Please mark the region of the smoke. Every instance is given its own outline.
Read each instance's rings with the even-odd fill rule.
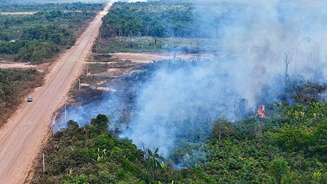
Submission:
[[[326,2],[321,0],[293,0],[289,1],[279,0],[253,0],[249,1],[235,0],[231,1],[226,0],[200,1],[194,1],[194,27],[200,32],[206,33],[208,37],[217,40],[217,57],[213,60],[200,62],[196,64],[186,63],[179,65],[173,63],[161,66],[152,74],[150,78],[137,89],[136,103],[128,128],[122,129],[121,137],[130,139],[141,148],[158,149],[161,155],[167,158],[184,142],[200,142],[210,135],[213,122],[219,118],[223,118],[232,121],[239,120],[243,115],[239,108],[241,102],[245,102],[245,109],[251,112],[255,110],[259,104],[271,103],[277,100],[284,93],[286,78],[303,80],[326,84]],[[81,122],[86,122],[97,113],[113,114],[116,105],[121,104],[117,100],[113,103],[113,98],[105,98],[99,103],[92,103],[72,113]]]
[[[219,57],[212,61],[189,68],[172,69],[165,67],[157,71],[155,75],[140,90],[137,100],[137,108],[129,129],[123,132],[122,136],[132,139],[134,143],[140,146],[153,149],[158,148],[160,153],[165,157],[169,156],[183,138],[193,135],[199,136],[201,132],[209,133],[213,121],[219,118],[223,118],[234,121],[241,117],[235,105],[245,98],[248,110],[255,110],[258,104],[274,102],[283,92],[285,75],[310,81],[324,83],[326,78],[326,19],[325,1],[285,1],[271,0],[267,1],[257,0],[251,1],[200,1],[195,3],[195,13],[197,18],[195,25],[202,31],[206,30],[209,37],[217,39]],[[215,2],[217,6],[207,6],[203,4]],[[286,74],[286,62],[290,64]],[[217,30],[221,31],[218,36]]]

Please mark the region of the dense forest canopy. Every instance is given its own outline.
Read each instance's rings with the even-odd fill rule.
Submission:
[[[82,11],[97,11],[102,9],[103,5],[104,4],[84,3],[79,2],[71,3],[57,3],[53,2],[55,3],[51,3],[35,4],[34,3],[28,4],[7,4],[9,3],[0,6],[0,11],[5,12],[20,12],[33,11],[31,12],[40,11],[50,11],[54,10],[71,11],[77,10]]]
[[[236,7],[228,3],[221,2],[210,4],[195,4],[191,2],[183,1],[174,1],[170,2],[162,1],[153,1],[149,2],[138,2],[133,4],[124,2],[115,2],[109,14],[104,19],[104,25],[102,28],[102,37],[125,36],[142,36],[165,37],[184,37],[217,38],[222,34],[222,28],[227,24],[231,24],[238,14],[239,9],[243,8],[243,4],[236,4]]]
[[[154,36],[158,37],[179,36],[179,37],[192,36],[195,32],[194,33],[195,28],[192,21],[193,17],[191,4],[181,3],[172,4],[170,3],[159,2],[143,3],[141,2],[132,4],[121,2],[119,3],[115,3],[110,12],[104,19],[104,25],[102,28],[102,36],[106,37],[111,36]]]

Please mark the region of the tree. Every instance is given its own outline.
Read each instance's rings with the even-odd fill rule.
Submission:
[[[275,180],[275,183],[277,184],[281,184],[282,182],[283,177],[287,174],[289,169],[288,164],[288,162],[283,159],[284,158],[279,157],[275,159],[271,162],[270,169],[270,171]]]
[[[109,125],[108,127],[109,120],[107,116],[102,114],[100,114],[94,119],[92,119],[91,124],[93,126],[98,130],[96,131],[102,131],[100,132],[108,131],[108,129]]]
[[[213,128],[213,136],[220,140],[223,138],[231,136],[235,134],[235,129],[231,123],[225,120],[218,120],[215,124]]]
[[[72,120],[71,120],[67,122],[67,131],[73,134],[74,132],[78,131],[79,127],[79,124],[76,122]]]

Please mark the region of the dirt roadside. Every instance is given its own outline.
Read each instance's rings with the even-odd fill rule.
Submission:
[[[0,69],[18,69],[16,68],[20,69],[33,68],[33,69],[38,67],[35,65],[31,65],[26,63],[22,63],[6,62],[0,62]]]
[[[108,4],[104,10],[99,13],[77,40],[74,46],[60,56],[46,77],[43,86],[36,89],[30,94],[34,99],[32,103],[23,103],[7,122],[0,130],[0,179],[1,183],[24,183],[33,163],[42,145],[43,140],[47,138],[52,118],[53,113],[64,104],[68,93],[75,80],[78,78],[83,68],[85,61],[91,52],[92,46],[98,35],[100,26],[102,22],[102,18],[110,8],[111,4]]]
[[[20,16],[28,15],[32,15],[37,13],[37,11],[31,11],[29,12],[0,12],[0,15],[12,15],[10,16],[16,15],[14,16],[22,15]]]

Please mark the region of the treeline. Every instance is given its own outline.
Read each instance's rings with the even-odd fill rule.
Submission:
[[[224,26],[228,25],[233,23],[239,9],[235,7],[233,8],[226,3],[221,2],[210,4],[194,3],[186,1],[166,1],[153,1],[132,3],[118,2],[114,3],[109,13],[104,18],[100,36],[94,50],[102,52],[156,52],[167,51],[192,52],[213,51],[213,43],[216,42],[214,51],[217,50],[217,44],[221,36],[224,35]]]
[[[104,23],[101,30],[102,37],[125,36],[143,36],[166,37],[174,36],[181,37],[188,37],[196,35],[195,27],[193,24],[193,16],[191,3],[176,3],[154,2],[146,2],[132,3],[116,2],[113,6],[110,12],[104,19]]]
[[[0,56],[12,58],[19,60],[29,61],[33,63],[38,63],[42,62],[46,59],[50,58],[60,51],[60,49],[69,47],[73,44],[78,32],[86,21],[92,18],[97,13],[84,11],[79,12],[67,12],[56,10],[44,11],[28,16],[0,16]],[[94,9],[100,5],[95,4],[94,7],[90,5],[86,7],[81,5],[82,8],[89,8]]]
[[[8,41],[8,37],[3,39],[0,43],[0,54],[15,55],[19,59],[21,59],[33,62],[41,62],[39,61],[46,58],[50,58],[59,51],[60,46],[68,46],[74,44],[74,36],[72,32],[64,28],[58,27],[51,25],[45,26],[40,25],[33,27],[24,29],[18,40],[14,40]]]
[[[95,45],[93,49],[94,52],[101,53],[129,52],[176,52],[195,53],[199,53],[203,51],[215,52],[217,48],[217,44],[216,40],[209,39],[187,38],[171,38],[173,37],[165,38],[152,37],[146,36],[148,37],[112,37],[108,39],[100,39]]]
[[[32,69],[22,70],[9,69],[3,70],[5,69],[0,69],[0,127],[8,117],[15,109],[20,102],[22,96],[26,95],[29,90],[35,88],[41,84],[41,74],[36,70]]]
[[[224,32],[223,28],[227,25],[235,23],[236,16],[243,7],[234,7],[228,3],[216,2],[218,3],[196,3],[180,1],[151,1],[147,2],[128,3],[120,2],[115,2],[109,14],[104,19],[104,23],[101,30],[102,37],[129,36],[141,36],[164,37],[211,38],[219,38]]]
[[[17,4],[10,2],[12,3],[7,3],[1,4],[0,2],[0,11],[3,12],[21,12],[32,11],[30,12],[39,11],[52,11],[56,10],[65,11],[98,11],[102,9],[103,8],[103,4],[87,3],[82,3],[78,2],[74,3],[45,3],[37,4],[39,3],[21,4]]]
[[[177,170],[167,161],[162,158],[157,152],[145,151],[140,150],[128,140],[118,139],[114,132],[108,132],[108,128],[111,124],[106,116],[100,115],[91,121],[90,125],[79,127],[77,123],[72,121],[68,122],[68,128],[55,134],[48,144],[45,150],[46,172],[42,172],[41,164],[37,171],[32,183],[146,183],[266,183],[326,183],[326,120],[326,102],[313,102],[306,104],[297,104],[290,106],[276,103],[274,114],[269,114],[264,123],[263,129],[259,129],[259,122],[254,118],[247,119],[236,123],[231,123],[224,120],[218,120],[215,124],[210,139],[201,145],[206,154],[206,159],[190,167]],[[183,153],[185,149],[178,152]]]

